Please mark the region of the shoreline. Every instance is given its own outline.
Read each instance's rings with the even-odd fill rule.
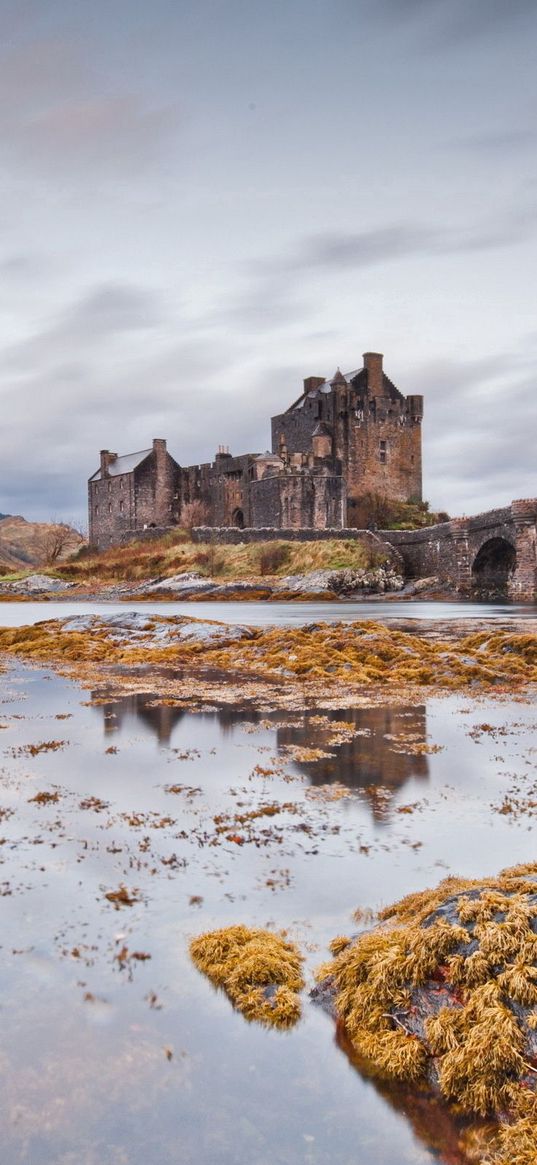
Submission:
[[[6,665],[14,657],[34,666],[49,667],[98,692],[113,689],[116,693],[151,692],[178,705],[193,708],[208,704],[242,704],[265,709],[282,709],[359,707],[459,694],[480,698],[532,699],[537,689],[537,617],[524,620],[523,628],[517,619],[410,620],[398,619],[385,623],[367,620],[258,628],[184,616],[171,616],[125,611],[125,615],[80,615],[12,628],[0,628],[0,657]]]

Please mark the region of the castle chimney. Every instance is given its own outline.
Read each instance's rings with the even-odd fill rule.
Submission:
[[[325,383],[325,378],[316,376],[310,376],[305,378],[303,382],[304,390],[304,394],[308,393],[318,388]]]
[[[154,505],[155,521],[158,526],[166,526],[169,522],[169,503],[170,485],[167,472],[167,447],[165,439],[153,439],[152,446],[156,464]]]
[[[110,450],[100,450],[100,467],[101,477],[104,478],[109,476],[109,467],[117,458],[117,454],[109,451]]]
[[[383,355],[379,353],[369,352],[363,354],[364,365],[367,375],[368,392],[370,396],[379,397],[384,395],[383,382]]]

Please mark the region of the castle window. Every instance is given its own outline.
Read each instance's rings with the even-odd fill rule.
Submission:
[[[108,483],[108,492],[111,493],[112,488],[112,484],[110,480]]]
[[[120,513],[123,513],[124,511],[124,502],[121,500],[119,505]]]
[[[112,504],[110,503],[109,502],[108,509],[109,514],[113,513],[112,512]]]
[[[122,476],[120,479],[120,489],[122,490],[124,487],[124,479]]]
[[[386,463],[387,455],[387,448],[385,439],[379,442],[379,458],[381,463]]]
[[[95,516],[98,516],[99,512],[99,506],[97,505],[95,505]]]

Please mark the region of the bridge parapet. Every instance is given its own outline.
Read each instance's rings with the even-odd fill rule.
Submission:
[[[537,599],[537,499],[517,499],[507,506],[469,517],[456,518],[444,523],[414,531],[379,531],[382,537],[396,547],[402,554],[407,575],[412,578],[435,576],[453,583],[461,590],[469,590],[478,577],[479,565],[485,563],[492,582],[494,577],[494,557],[498,556],[499,572],[504,571],[503,578],[510,597],[524,601],[531,601]]]

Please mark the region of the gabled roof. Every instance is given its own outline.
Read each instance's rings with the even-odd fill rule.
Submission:
[[[109,467],[109,476],[113,477],[132,472],[153,450],[150,448],[141,451],[117,457],[115,460],[110,462]],[[89,478],[90,481],[96,481],[101,479],[101,468]]]

